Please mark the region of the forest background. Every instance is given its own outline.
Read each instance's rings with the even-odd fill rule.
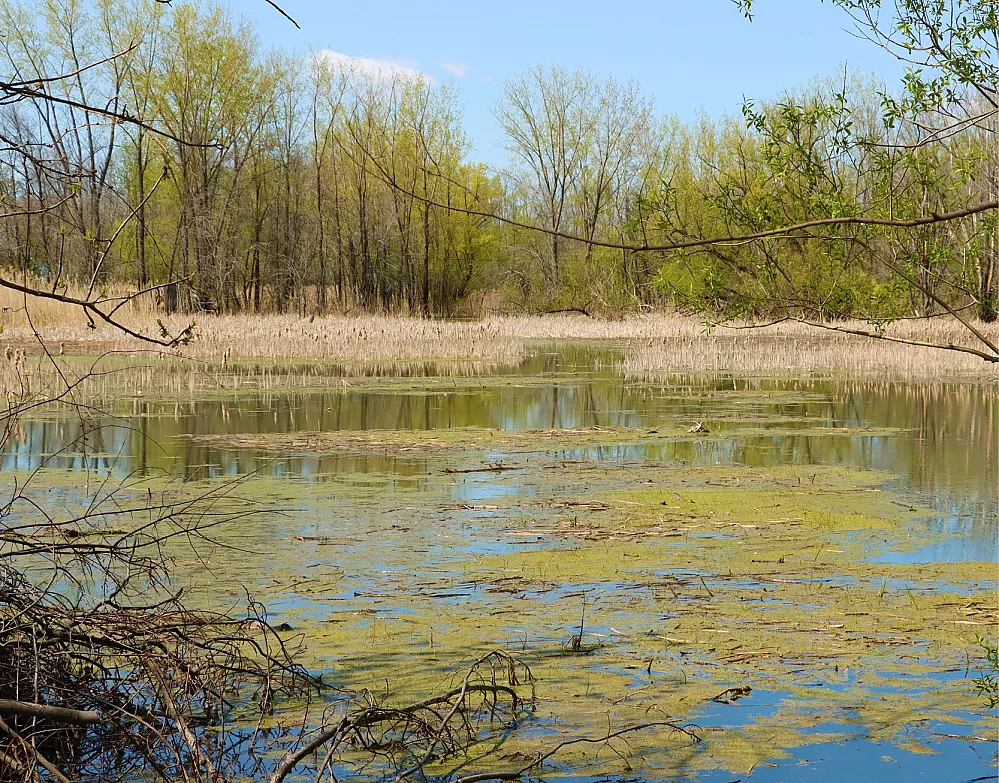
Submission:
[[[925,78],[914,68],[896,94],[875,80],[840,72],[767,103],[744,103],[739,115],[688,123],[658,113],[637,85],[552,66],[536,66],[507,82],[494,114],[505,135],[510,163],[499,172],[471,159],[456,86],[399,70],[376,72],[323,52],[302,56],[262,49],[253,28],[220,5],[129,0],[20,2],[1,0],[3,70],[46,94],[43,101],[21,94],[0,112],[1,199],[12,214],[0,224],[0,264],[32,288],[64,292],[146,291],[163,313],[264,313],[392,312],[451,317],[499,311],[615,313],[671,309],[726,318],[863,319],[877,324],[951,311],[991,322],[997,318],[996,209],[980,209],[999,192],[995,96],[964,74]],[[988,50],[988,18],[963,25],[977,67],[996,67]],[[949,42],[949,67],[960,69],[961,42]],[[705,243],[705,238],[754,236],[757,240]],[[785,227],[815,221],[822,225],[787,234]],[[969,3],[971,11],[988,15],[988,4]]]

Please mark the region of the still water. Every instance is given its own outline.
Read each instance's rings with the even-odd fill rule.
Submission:
[[[0,471],[21,472],[41,468],[127,475],[163,474],[195,479],[257,475],[315,488],[311,527],[293,517],[280,517],[254,533],[262,546],[253,565],[277,618],[320,629],[355,611],[370,613],[370,624],[356,627],[381,646],[380,627],[408,622],[422,634],[421,593],[442,601],[440,611],[511,611],[519,600],[551,610],[586,593],[605,618],[594,630],[604,634],[648,628],[662,619],[657,597],[636,603],[636,585],[650,575],[624,572],[616,584],[549,581],[547,574],[508,599],[483,583],[461,582],[468,558],[528,550],[537,544],[496,537],[500,523],[532,523],[537,508],[515,510],[517,498],[538,490],[521,454],[485,449],[447,461],[448,469],[481,468],[483,463],[520,462],[521,471],[446,477],[440,454],[389,448],[322,452],[241,445],[239,437],[305,433],[402,431],[434,433],[466,427],[508,432],[613,429],[684,433],[645,444],[626,438],[552,449],[540,435],[535,452],[547,462],[599,463],[605,484],[614,482],[613,467],[670,465],[769,468],[781,466],[843,466],[885,473],[884,489],[900,509],[920,506],[930,545],[879,552],[870,559],[890,564],[996,562],[999,395],[994,385],[949,383],[917,384],[826,379],[781,380],[719,376],[626,377],[615,370],[621,356],[612,350],[570,346],[540,349],[521,363],[484,373],[449,374],[436,365],[408,364],[359,374],[357,367],[283,365],[271,368],[269,389],[245,388],[216,369],[217,390],[202,394],[160,393],[155,384],[103,402],[82,421],[76,411],[22,419],[0,456]],[[913,721],[919,740],[936,751],[930,757],[875,734],[869,722],[851,720],[855,704],[804,700],[764,678],[751,699],[735,708],[708,701],[687,717],[722,732],[793,709],[813,730],[840,733],[842,742],[816,741],[792,748],[782,762],[756,765],[742,779],[761,781],[870,779],[966,781],[994,773],[991,747],[952,739],[968,727]],[[333,663],[341,677],[363,676],[369,662],[359,655]],[[940,689],[967,688],[967,674],[951,671],[932,675]],[[654,576],[713,585],[711,573],[680,575],[664,565]],[[786,680],[800,689],[815,685],[820,671],[809,665]],[[703,783],[720,783],[738,778],[724,768],[689,773]],[[883,692],[904,700],[904,666]],[[297,548],[281,571],[267,571],[275,552]],[[822,687],[850,689],[850,678],[823,673]],[[303,569],[331,574],[320,586],[298,580]],[[646,655],[644,643],[621,641],[619,655]],[[548,642],[558,650],[565,623],[551,621]],[[698,421],[711,431],[701,438],[685,434]],[[330,503],[347,484],[365,489]],[[629,678],[646,672],[644,665],[616,672]],[[391,545],[376,549],[368,537],[375,533]],[[337,548],[310,542],[309,538],[338,540]],[[927,699],[925,682],[911,697]],[[576,780],[639,780],[601,776]],[[897,593],[908,587],[885,583]]]
[[[692,465],[728,464],[764,468],[776,465],[841,465],[886,472],[896,477],[886,487],[935,512],[925,520],[931,531],[954,536],[920,552],[881,556],[887,562],[996,560],[999,395],[994,385],[950,383],[910,384],[900,382],[817,379],[785,380],[674,376],[652,380],[625,378],[613,370],[618,357],[614,351],[571,346],[557,350],[543,348],[517,366],[506,367],[476,381],[434,376],[434,365],[401,365],[395,369],[382,367],[385,389],[373,377],[359,389],[327,383],[311,391],[243,391],[198,398],[156,400],[156,388],[107,406],[107,427],[88,432],[75,415],[24,420],[0,457],[0,471],[30,471],[40,466],[136,473],[159,471],[191,478],[243,475],[252,472],[320,481],[345,474],[369,474],[388,485],[419,487],[428,473],[426,459],[402,454],[277,454],[220,443],[204,436],[309,432],[400,430],[430,431],[472,427],[512,430],[579,428],[649,428],[705,422],[714,437],[652,446],[604,447],[599,454],[563,454],[569,458],[677,461]],[[274,372],[291,378],[318,368],[286,365]],[[344,368],[329,365],[318,370],[329,382]],[[830,428],[877,430],[829,437]]]

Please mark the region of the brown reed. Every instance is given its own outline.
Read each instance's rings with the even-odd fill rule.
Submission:
[[[537,342],[587,342],[619,348],[623,356],[618,368],[630,378],[646,378],[671,373],[690,373],[793,376],[815,374],[919,380],[947,378],[995,380],[997,367],[973,355],[871,339],[792,322],[751,329],[744,324],[712,326],[697,318],[675,314],[653,314],[609,320],[576,316],[492,316],[479,321],[446,321],[368,314],[306,318],[290,315],[209,315],[196,317],[195,340],[173,352],[179,356],[212,362],[247,360],[378,363],[409,361],[515,363],[523,359]],[[106,326],[88,327],[78,310],[51,301],[43,306],[31,303],[32,323],[51,350],[80,356],[110,351],[146,351],[149,347]],[[965,327],[950,317],[901,321],[885,326],[884,334],[896,338],[983,348]],[[36,340],[22,313],[15,308],[0,315],[4,330],[1,341],[14,348],[30,347]],[[150,334],[158,333],[158,316],[150,310],[129,307],[125,317],[130,326]],[[162,316],[166,328],[177,334],[190,322],[189,316]],[[992,341],[999,341],[997,325],[976,324]],[[866,322],[843,322],[846,328],[872,329]]]

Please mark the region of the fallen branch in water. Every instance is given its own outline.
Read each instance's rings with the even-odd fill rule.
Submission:
[[[71,783],[67,777],[27,740],[0,719],[0,731],[16,743],[18,747],[34,758],[35,761],[53,776],[60,783]],[[7,758],[8,754],[4,752],[4,757]]]
[[[498,716],[500,697],[509,697],[507,712],[510,724],[515,721],[522,701],[516,687],[534,682],[529,668],[503,651],[495,651],[482,656],[470,665],[459,685],[439,695],[399,708],[390,708],[375,704],[345,715],[337,722],[326,726],[314,737],[300,747],[287,753],[270,777],[270,783],[281,783],[304,760],[325,746],[327,751],[318,772],[322,773],[338,751],[348,746],[393,759],[397,753],[417,760],[397,773],[395,780],[401,781],[422,770],[427,763],[463,753],[478,737],[477,723],[482,719],[495,720]]]
[[[636,732],[656,728],[669,728],[671,733],[680,733],[690,738],[693,744],[701,743],[701,738],[687,727],[670,721],[657,721],[627,727],[595,737],[579,737],[561,742],[546,752],[538,754],[531,762],[516,770],[488,773],[481,773],[464,776],[456,779],[453,783],[478,783],[491,780],[518,780],[525,774],[539,767],[566,747],[578,744],[604,744],[615,738]]]
[[[96,711],[73,709],[7,699],[0,699],[0,714],[12,714],[47,719],[61,723],[76,725],[90,725],[104,722],[104,718]]]
[[[526,672],[525,683],[534,681],[528,668],[505,652],[497,651],[481,657],[468,668],[461,684],[437,696],[400,708],[387,708],[376,704],[346,715],[339,720],[326,726],[315,736],[300,747],[287,753],[270,777],[270,783],[281,783],[306,759],[327,747],[315,773],[321,776],[339,751],[358,748],[393,761],[397,753],[409,761],[393,777],[393,783],[401,783],[417,775],[423,775],[426,765],[466,752],[479,737],[476,724],[479,718],[495,719],[500,695],[510,697],[509,714],[514,719],[521,701],[516,688],[521,682],[517,671]],[[563,741],[546,751],[539,752],[518,769],[470,774],[451,779],[452,783],[482,783],[493,780],[518,780],[568,747],[581,744],[606,744],[615,738],[650,729],[667,729],[670,734],[681,734],[695,744],[702,740],[690,727],[671,721],[656,721],[626,727],[594,737],[577,737]],[[500,671],[505,675],[505,684],[496,680]],[[482,695],[482,701],[469,701],[476,694]]]
[[[484,468],[472,469],[462,469],[444,468],[441,472],[445,474],[465,474],[489,472],[499,472],[516,470],[520,468],[513,466],[508,466],[501,463],[496,463]]]
[[[749,686],[741,686],[727,689],[719,694],[706,700],[726,704],[733,704],[739,699],[749,695],[753,689]]]

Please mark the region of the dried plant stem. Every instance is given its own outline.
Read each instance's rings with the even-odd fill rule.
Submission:
[[[695,744],[700,742],[701,738],[687,727],[670,721],[657,721],[630,726],[595,737],[579,737],[569,740],[562,741],[547,751],[539,754],[529,763],[516,770],[493,773],[481,773],[460,777],[453,783],[477,783],[490,780],[516,780],[521,778],[524,774],[541,766],[546,761],[556,755],[563,749],[570,746],[580,744],[604,744],[615,738],[629,734],[654,728],[669,728],[671,732],[685,735]]]

